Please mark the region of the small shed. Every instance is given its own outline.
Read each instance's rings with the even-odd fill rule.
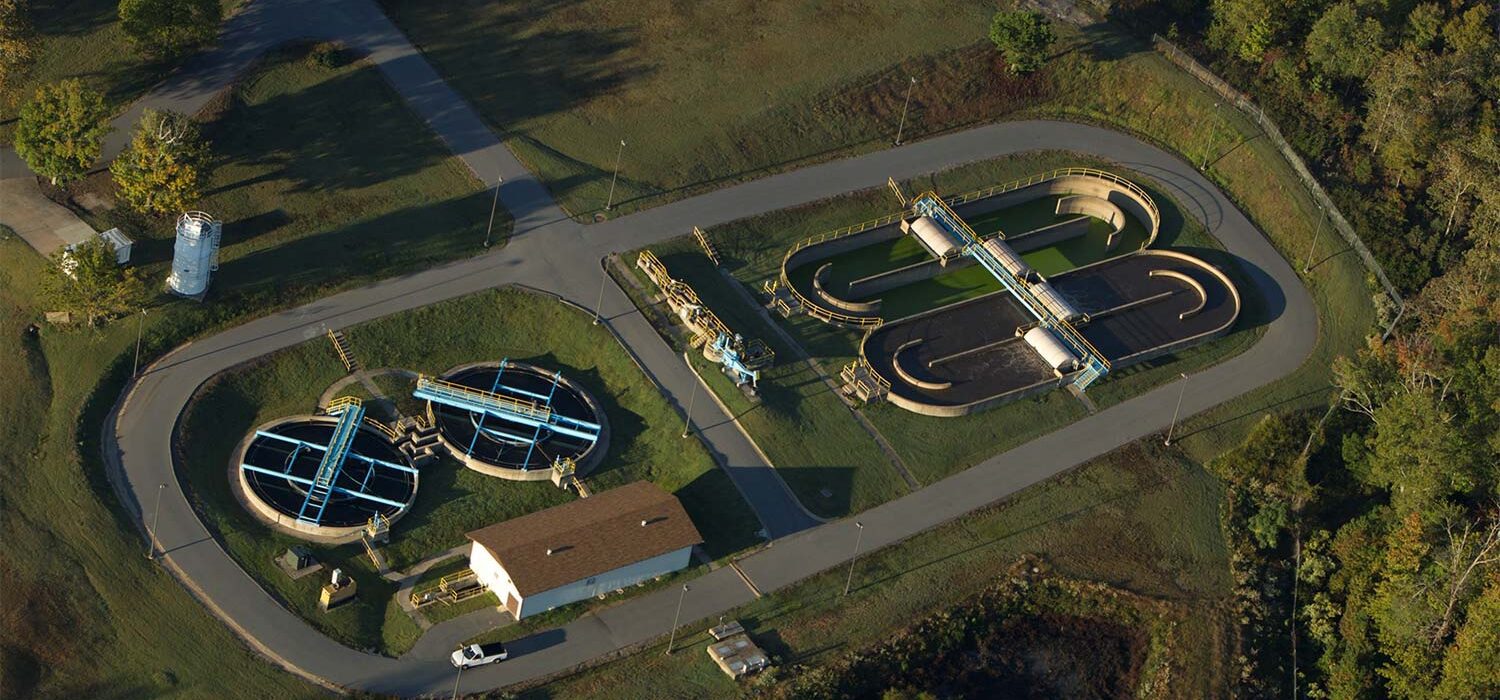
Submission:
[[[129,262],[134,241],[122,233],[119,228],[112,228],[98,234],[103,239],[111,245],[115,252],[117,264],[123,265]]]

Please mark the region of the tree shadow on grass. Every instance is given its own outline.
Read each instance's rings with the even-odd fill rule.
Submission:
[[[637,42],[633,31],[599,23],[592,29],[557,30],[545,27],[547,16],[558,13],[575,14],[586,10],[581,0],[503,0],[499,2],[446,3],[437,5],[419,0],[383,0],[386,12],[417,39],[438,37],[421,30],[427,27],[442,27],[441,38],[421,45],[422,51],[449,82],[486,115],[501,122],[503,131],[521,121],[568,110],[582,103],[611,94],[630,81],[650,75],[655,69],[624,54]]]
[[[417,173],[450,157],[449,151],[382,78],[377,67],[364,62],[340,69],[318,68],[305,64],[306,45],[295,45],[269,54],[262,65],[236,88],[228,108],[203,127],[220,167],[233,164],[261,169],[261,173],[210,189],[208,196],[267,182],[282,182],[286,192],[323,194],[368,187]],[[312,84],[255,100],[258,92],[272,92],[312,79]]]
[[[211,293],[227,299],[240,298],[296,299],[306,296],[298,292],[350,281],[379,279],[480,252],[484,225],[490,198],[482,191],[407,208],[293,239],[222,262]],[[295,231],[286,231],[300,223],[296,215],[263,213],[224,223],[224,248],[233,254],[233,246],[252,240],[249,236],[297,235]]]

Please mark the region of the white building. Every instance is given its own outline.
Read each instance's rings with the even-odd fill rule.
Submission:
[[[481,581],[517,619],[547,611],[563,605],[620,589],[688,567],[692,548],[704,540],[676,498],[648,481],[637,482],[471,532],[470,567]]]

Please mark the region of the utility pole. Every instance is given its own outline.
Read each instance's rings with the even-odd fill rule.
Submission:
[[[594,317],[591,325],[599,325],[600,321],[600,308],[602,305],[602,298],[604,291],[605,282],[607,277],[607,268],[612,254],[605,257],[601,264],[601,270],[600,283],[595,307],[594,308]]]
[[[146,310],[141,308],[138,320],[138,334],[135,349],[132,377],[138,376],[138,371],[140,351],[143,329],[144,318],[146,314]]]
[[[677,632],[681,609],[686,594],[690,589],[687,584],[683,584],[682,588],[682,592],[679,598],[679,602],[674,617],[671,634],[668,647],[666,649],[666,655],[672,655],[675,642],[675,636]]]
[[[916,82],[915,76],[909,77],[909,83],[904,102],[899,126],[898,127],[898,133],[895,140],[894,145],[899,146],[902,142],[902,136],[912,91]]]
[[[1302,270],[1304,274],[1309,272],[1313,254],[1327,218],[1326,212],[1321,204],[1317,205],[1320,213],[1319,224],[1306,256]]]
[[[607,211],[611,209],[612,205],[612,199],[620,165],[624,147],[627,143],[622,139],[619,143],[619,147],[617,151],[617,157],[615,163],[608,197],[605,209]]]
[[[490,212],[485,241],[484,242],[484,248],[489,248],[491,244],[491,235],[493,227],[493,223],[498,203],[498,197],[503,180],[503,175],[497,175],[497,179],[492,200],[492,207]]]
[[[1172,437],[1179,414],[1185,392],[1187,378],[1185,373],[1180,373],[1181,380],[1180,384],[1181,388],[1172,420],[1168,433],[1164,441],[1164,446],[1170,446]]]
[[[1200,166],[1200,171],[1206,171],[1208,160],[1212,152],[1215,141],[1215,133],[1210,126],[1209,137],[1209,144],[1204,154],[1202,162]],[[1217,123],[1217,118],[1219,103],[1215,102],[1213,106],[1214,108],[1214,122]]]
[[[463,665],[459,665],[451,698],[456,699],[458,696],[460,683],[464,667]]]
[[[852,585],[852,578],[861,543],[863,531],[865,526],[860,522],[856,521],[855,524],[858,532],[854,548],[853,556],[851,558],[850,566],[843,595],[847,597]]]
[[[684,438],[688,437],[691,423],[691,414],[694,408],[697,390],[700,383],[699,379],[695,376],[693,383],[693,387],[690,395],[690,399],[685,418],[685,425],[681,437]],[[690,364],[689,368],[691,373],[693,371]]]
[[[158,490],[151,527],[149,532],[147,556],[148,560],[154,560],[157,544],[156,532],[158,523],[162,493],[165,487],[165,483],[159,483]]]

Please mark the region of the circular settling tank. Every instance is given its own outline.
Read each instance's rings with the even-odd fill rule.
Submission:
[[[349,451],[324,496],[308,499],[325,452],[317,447],[326,447],[333,436],[338,418],[326,416],[300,416],[280,420],[261,427],[247,438],[237,468],[249,507],[259,516],[282,527],[321,537],[340,537],[357,531],[377,514],[394,521],[406,511],[416,496],[419,477],[388,436],[364,423],[355,433]]]
[[[550,412],[566,419],[599,426],[597,439],[593,440],[572,433],[567,424],[559,424],[558,430],[546,424],[539,426],[480,412],[469,411],[433,401],[428,402],[429,415],[447,450],[458,460],[482,473],[518,480],[542,480],[550,478],[551,467],[556,459],[573,459],[579,476],[586,473],[607,450],[608,424],[596,400],[580,386],[558,373],[524,363],[508,361],[463,366],[445,373],[443,380],[481,391],[550,406]]]

